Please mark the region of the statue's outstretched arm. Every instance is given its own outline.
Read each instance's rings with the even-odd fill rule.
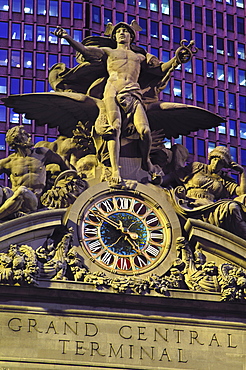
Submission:
[[[58,26],[52,34],[60,38],[62,38],[66,39],[69,44],[77,51],[80,53],[87,59],[87,57],[91,58],[92,54],[96,59],[100,59],[104,54],[104,52],[101,48],[95,47],[87,47],[81,43],[74,40],[67,32],[67,31],[62,28]]]

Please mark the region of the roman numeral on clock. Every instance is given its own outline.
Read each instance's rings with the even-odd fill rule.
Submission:
[[[159,248],[151,245],[148,245],[147,249],[146,247],[146,253],[152,257],[156,257],[159,253]]]
[[[101,255],[101,260],[104,264],[109,265],[111,265],[112,264],[114,260],[114,256],[108,252],[106,252]]]
[[[91,251],[91,252],[95,253],[99,252],[102,248],[102,246],[99,240],[98,240],[88,243],[88,246]]]
[[[101,205],[102,210],[108,213],[113,211],[114,207],[113,202],[110,200],[106,200],[102,202]]]

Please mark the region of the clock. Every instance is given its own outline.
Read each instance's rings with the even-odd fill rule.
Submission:
[[[175,238],[181,235],[177,217],[163,189],[150,184],[148,185],[138,184],[133,190],[129,189],[125,190],[108,187],[105,182],[91,187],[81,194],[72,207],[68,216],[68,227],[73,226],[75,233],[75,239],[86,266],[92,271],[102,270],[110,275],[114,274],[125,275],[144,275],[150,272],[163,273],[169,268],[176,256],[175,249]]]

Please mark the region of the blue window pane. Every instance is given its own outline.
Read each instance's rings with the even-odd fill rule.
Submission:
[[[82,19],[82,4],[78,3],[74,3],[74,19]]]
[[[193,97],[192,84],[190,83],[185,83],[185,98],[188,99],[193,99]]]
[[[38,92],[44,92],[45,90],[45,81],[36,81],[36,87],[35,91]]]
[[[32,68],[33,64],[33,54],[30,52],[24,52],[24,68]]]
[[[8,38],[8,23],[6,22],[0,22],[0,38]]]
[[[37,26],[37,41],[40,42],[45,42],[45,27],[43,26]]]
[[[225,107],[225,92],[220,90],[218,92],[218,106],[223,107]]]
[[[136,4],[135,0],[127,0],[127,4],[130,5],[135,6]]]
[[[112,11],[108,9],[105,9],[104,12],[104,23],[105,25],[109,23],[110,22],[112,22]]]
[[[24,117],[26,116],[23,114],[22,115],[22,123],[25,124],[31,124],[31,120],[30,120]]]
[[[204,102],[204,93],[203,86],[197,85],[196,88],[197,102]]]
[[[19,94],[20,92],[20,79],[16,78],[11,78],[10,85],[10,94]]]
[[[151,54],[152,54],[158,58],[159,56],[159,50],[156,48],[151,47]]]
[[[182,88],[181,81],[175,80],[174,81],[174,87],[173,92],[174,90],[174,96],[176,96],[181,97],[182,95]]]
[[[116,12],[116,23],[123,22],[124,20],[124,14],[120,12]],[[141,28],[143,28],[141,24],[141,17],[139,20],[139,24]]]
[[[227,50],[228,48],[227,52],[228,56],[230,56],[234,57],[234,41],[228,40],[227,43]]]
[[[214,51],[213,40],[213,36],[211,35],[206,35],[206,44],[207,50],[208,52],[212,52]]]
[[[153,37],[158,38],[159,36],[158,23],[153,21],[151,21],[151,37]]]
[[[207,78],[214,78],[214,63],[209,61],[207,61]]]
[[[162,24],[162,39],[166,41],[170,41],[170,26],[165,24]]]
[[[48,58],[48,68],[50,68],[55,64],[58,62],[58,56],[55,54],[50,54]]]
[[[210,88],[207,89],[208,104],[210,104],[214,105],[215,103],[214,93],[214,89]]]
[[[231,120],[230,118],[229,123],[229,130],[230,136],[236,136],[237,134],[236,126],[236,122],[235,120]]]
[[[174,143],[177,144],[182,144],[182,135],[179,135],[179,137],[174,139]]]
[[[70,13],[71,15],[71,9],[70,2],[64,1],[62,1],[62,17],[66,18],[70,18],[71,17]]]
[[[217,64],[217,79],[221,81],[224,81],[225,79],[224,65],[220,64]]]
[[[174,17],[180,18],[181,17],[180,2],[179,2],[175,0],[173,2],[173,13]]]
[[[10,109],[10,122],[16,124],[18,124],[20,120],[20,116],[19,114],[14,112],[13,109]]]
[[[56,139],[57,138],[49,137],[47,139],[48,142],[54,142]]]
[[[6,120],[6,107],[2,105],[0,105],[0,120],[1,122],[5,122]]]
[[[181,39],[181,29],[177,27],[174,27],[173,30],[173,41],[176,43],[180,43]]]
[[[244,166],[246,166],[246,150],[245,149],[241,149],[241,164]]]
[[[195,43],[197,48],[202,50],[203,48],[203,35],[200,33],[196,32],[195,35]]]
[[[31,14],[33,14],[33,0],[25,0],[24,7],[24,13]]]
[[[185,64],[184,69],[185,67],[185,72],[190,73],[192,73],[192,64],[191,60],[186,63]]]
[[[150,10],[152,11],[156,11],[157,13],[158,9],[158,0],[150,0]]]
[[[49,15],[52,16],[57,17],[58,15],[58,1],[54,0],[50,0],[50,4]]]
[[[162,14],[164,14],[169,15],[170,13],[170,9],[169,0],[161,0],[161,6]]]
[[[163,50],[162,53],[162,61],[164,62],[168,62],[170,59],[170,52],[168,51]]]
[[[236,97],[234,93],[229,93],[229,109],[231,109],[235,110],[236,108]]]
[[[197,140],[198,156],[203,156],[204,158],[205,154],[205,144],[204,140],[199,139]]]
[[[0,94],[7,94],[7,78],[5,77],[0,77]]]
[[[188,150],[190,154],[194,154],[194,139],[191,137],[186,137],[186,147]]]
[[[239,69],[239,73],[238,71],[239,77],[239,85],[244,86],[246,86],[246,70]]]
[[[237,50],[238,58],[241,59],[245,59],[245,45],[241,43],[238,43],[238,52]]]
[[[217,38],[217,53],[223,55],[224,53],[224,39],[222,38]]]
[[[196,65],[196,74],[199,75],[203,76],[203,60],[197,59],[195,59]]]
[[[20,51],[16,50],[12,50],[11,53],[11,67],[13,67],[20,68],[21,60],[21,56]]]
[[[8,11],[9,9],[9,0],[0,0],[0,10],[3,11]]]
[[[5,134],[4,133],[0,133],[0,150],[5,150],[6,149],[5,138]]]
[[[140,32],[140,34],[147,35],[147,20],[142,18],[139,18],[139,24],[142,29]]]
[[[45,54],[41,53],[37,53],[36,56],[36,65],[37,69],[44,70],[45,68]]]
[[[37,5],[37,14],[40,15],[46,15],[46,0],[38,0]]]
[[[210,153],[216,146],[215,142],[210,142],[209,140],[208,145],[208,153]]]
[[[184,3],[184,19],[187,20],[191,21],[191,4]]]
[[[237,148],[235,147],[230,147],[230,153],[233,160],[233,161],[237,162]]]
[[[49,32],[48,37],[49,43],[53,44],[57,44],[58,42],[58,38],[50,32],[54,31],[54,27],[49,27]],[[61,40],[61,44],[63,44],[68,43],[66,42],[68,41],[63,38],[59,39]]]
[[[189,30],[185,29],[184,32],[184,38],[189,41],[192,39],[192,32]]]
[[[29,41],[33,41],[33,25],[26,25],[25,23],[24,28],[24,40]]]
[[[0,49],[0,65],[3,66],[7,66],[8,64],[8,51],[5,49]]]
[[[21,0],[16,0],[12,1],[12,8],[13,12],[21,12]]]
[[[33,91],[32,84],[32,80],[26,79],[24,79],[23,84],[23,93],[32,93]]]
[[[202,21],[202,17],[203,19],[202,14],[202,8],[197,6],[195,6],[195,21],[196,23],[200,23],[201,25]]]
[[[92,6],[92,21],[96,23],[101,23],[101,14],[100,10],[101,10],[100,8],[96,6]]]
[[[61,62],[64,63],[68,68],[70,65],[70,57],[68,56],[63,56],[65,55],[61,56]]]
[[[218,126],[218,130],[219,134],[226,134],[226,124],[225,123],[221,123],[221,124],[222,125]]]
[[[21,25],[16,23],[12,23],[12,39],[15,40],[20,40],[21,30]]]
[[[233,67],[228,67],[228,82],[233,83],[235,83],[235,68]]]
[[[246,123],[242,122],[240,122],[240,138],[245,139],[246,139]]]
[[[35,136],[34,139],[34,144],[35,144],[40,141],[44,141],[44,137],[42,136]]]
[[[139,0],[139,7],[142,8],[146,9],[147,8],[147,4],[146,0]]]
[[[244,96],[240,95],[239,97],[240,111],[245,112],[246,112],[246,96]]]
[[[131,24],[132,21],[135,20],[135,16],[129,15],[127,17],[127,23],[130,24]]]
[[[75,40],[79,42],[83,41],[82,40],[82,31],[80,30],[74,30],[74,40]]]

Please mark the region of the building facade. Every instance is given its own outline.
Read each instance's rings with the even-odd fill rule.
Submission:
[[[57,62],[63,62],[70,68],[76,64],[74,51],[64,39],[59,40],[51,33],[57,25],[64,27],[77,42],[89,35],[103,35],[107,22],[116,23],[120,21],[130,22],[135,18],[143,29],[137,37],[136,43],[155,55],[161,60],[166,61],[172,57],[182,39],[195,40],[198,51],[191,61],[174,71],[170,83],[161,95],[162,100],[196,105],[205,108],[226,118],[226,124],[215,129],[200,131],[191,135],[172,140],[172,142],[185,144],[190,153],[190,159],[205,162],[209,151],[219,144],[229,147],[234,160],[246,166],[246,71],[245,48],[245,23],[246,7],[245,0],[199,0],[195,1],[159,0],[96,0],[82,1],[41,0],[37,2],[30,0],[0,0],[0,93],[2,97],[12,94],[51,91],[48,81],[48,69]],[[56,130],[45,127],[36,127],[34,122],[23,117],[1,104],[0,109],[0,159],[9,154],[5,144],[5,132],[14,125],[22,123],[33,136],[34,143],[41,140],[53,141],[56,137]],[[7,181],[2,175],[0,180],[3,185]]]

